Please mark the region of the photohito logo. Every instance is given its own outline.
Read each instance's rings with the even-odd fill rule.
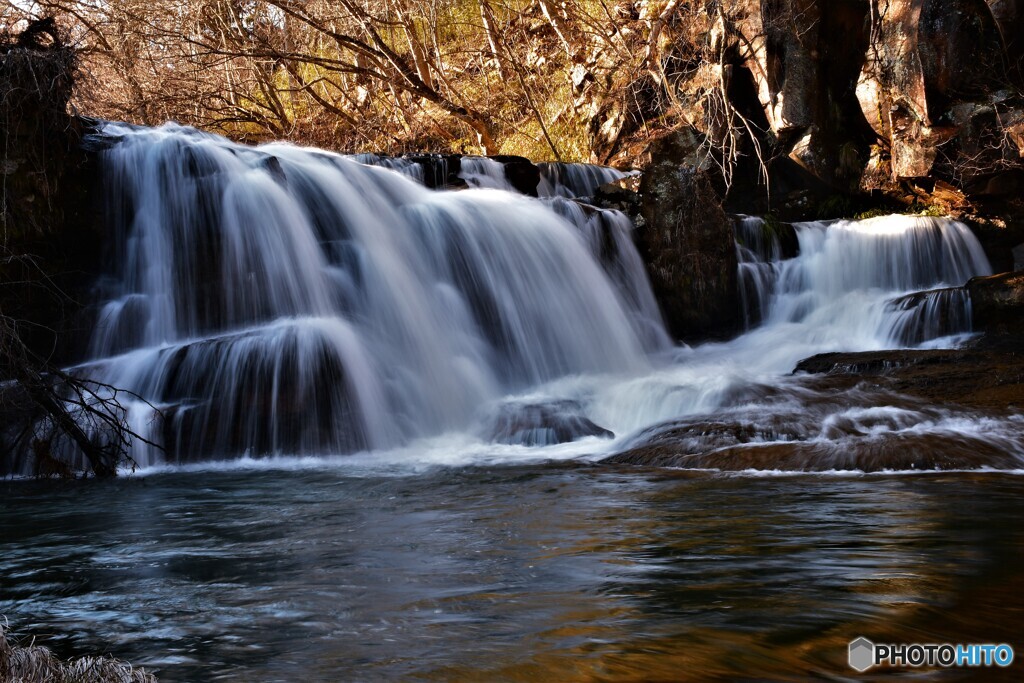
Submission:
[[[1014,659],[1014,649],[1008,644],[876,644],[864,637],[859,637],[849,643],[848,658],[849,666],[859,672],[863,672],[874,666],[885,665],[896,667],[918,667],[922,666],[961,667],[995,666],[1004,667],[1010,666]]]

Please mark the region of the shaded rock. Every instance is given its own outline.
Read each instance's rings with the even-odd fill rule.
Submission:
[[[978,239],[982,246],[994,272],[999,273],[1024,269],[1024,258],[1021,259],[1021,264],[1017,265],[1014,250],[1019,246],[1024,246],[1024,216],[1015,220],[985,219],[974,216],[966,216],[961,219],[971,230]]]
[[[461,170],[461,156],[456,154],[407,154],[402,157],[417,164],[423,169],[423,182],[426,187],[433,188],[458,187],[466,184],[458,177]]]
[[[974,278],[967,283],[966,288],[970,295],[972,303],[972,314],[975,327],[993,334],[1020,335],[1024,330],[1024,270],[987,277]]]
[[[815,374],[847,374],[861,376],[881,375],[912,366],[935,364],[942,364],[958,360],[963,357],[962,352],[955,350],[897,350],[893,351],[845,352],[820,354],[800,361],[793,372],[799,373],[803,372]]]
[[[855,94],[870,37],[867,0],[845,0],[841,2],[782,0],[767,2],[730,0],[706,39],[723,64],[686,71],[695,75],[682,87],[689,96],[699,98],[708,80],[723,80],[730,105],[752,126],[746,137],[754,136],[768,167],[768,188],[758,178],[757,152],[751,143],[741,150],[738,175],[748,199],[769,193],[775,209],[779,200],[798,190],[819,191],[818,184],[845,191],[855,187],[866,162],[872,135]],[[722,130],[716,106],[695,106],[688,117],[691,121],[708,120],[697,127],[716,140]],[[755,207],[746,207],[743,212],[755,212]]]
[[[52,18],[31,23],[21,36],[0,35],[0,129],[4,142],[0,155],[0,180],[3,184],[0,223],[4,237],[4,258],[0,264],[0,280],[7,285],[0,290],[0,312],[20,322],[19,333],[28,348],[57,364],[76,361],[84,350],[79,342],[89,326],[81,302],[89,300],[88,291],[100,270],[104,229],[98,213],[99,175],[96,155],[82,149],[81,142],[95,122],[70,116],[67,111],[77,68],[77,55],[70,42],[63,37]],[[6,368],[0,368],[0,380],[8,375]]]
[[[652,145],[652,161],[641,181],[643,227],[637,231],[637,246],[647,265],[653,289],[671,334],[679,339],[694,340],[726,337],[738,329],[737,263],[734,225],[722,208],[721,198],[713,185],[705,166],[709,162],[700,156],[701,142],[699,134],[691,130],[684,130],[662,138]]]
[[[503,164],[507,181],[519,192],[529,196],[538,196],[537,188],[541,178],[540,171],[531,161],[523,157],[507,155],[495,155],[490,158]]]
[[[925,0],[921,4],[918,37],[918,53],[920,58],[930,116],[936,120],[950,101],[982,95],[995,83],[1001,74],[1003,48],[1001,35],[990,10],[983,0]]]
[[[582,438],[593,436],[604,438],[614,438],[612,432],[597,425],[582,414],[582,407],[574,401],[560,401],[551,403],[529,404],[504,404],[483,430],[483,437],[492,442],[529,446],[542,446],[575,441]]]

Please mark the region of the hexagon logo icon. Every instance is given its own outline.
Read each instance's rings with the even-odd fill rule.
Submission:
[[[874,663],[874,643],[863,637],[859,637],[849,643],[849,666],[859,672],[863,672],[872,667]]]

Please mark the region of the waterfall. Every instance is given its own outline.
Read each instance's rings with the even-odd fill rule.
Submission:
[[[746,329],[751,329],[761,322],[768,308],[778,273],[778,264],[783,258],[783,250],[778,236],[768,228],[768,224],[761,217],[739,216],[736,221],[736,247],[738,267],[738,285],[741,307]]]
[[[407,164],[385,163],[381,157],[351,158],[277,143],[254,149],[174,125],[148,130],[110,123],[103,134],[115,140],[103,154],[113,270],[99,285],[100,315],[90,345],[91,359],[74,370],[139,395],[161,409],[162,421],[143,403],[130,405],[133,429],[164,445],[172,461],[247,453],[335,453],[391,447],[420,436],[466,428],[484,405],[512,392],[565,376],[645,372],[649,354],[669,346],[625,217],[543,202],[492,189],[436,193],[415,182]],[[501,165],[489,159],[463,159],[463,174],[473,185],[496,187]],[[140,465],[152,464],[159,455],[136,452]]]
[[[902,297],[918,291],[963,285],[971,276],[991,274],[991,268],[979,243],[966,226],[954,220],[927,217],[891,216],[858,221],[814,222],[794,225],[800,251],[794,258],[784,259],[780,240],[759,218],[741,217],[737,224],[737,246],[741,303],[747,321],[767,326],[808,322],[818,335],[832,331],[845,334],[849,340],[861,339],[873,349],[915,345],[941,337],[970,331],[970,303],[963,290],[920,296],[894,303]]]
[[[406,158],[385,156],[367,153],[348,156],[348,158],[362,164],[376,166],[393,170],[408,176],[416,180],[422,184],[424,181],[424,169],[422,165]]]
[[[750,330],[731,341],[676,350],[675,364],[650,375],[609,387],[589,387],[593,394],[585,414],[596,423],[618,434],[627,434],[664,422],[700,416],[703,424],[726,412],[746,420],[771,423],[786,411],[801,416],[827,397],[790,383],[789,376],[800,360],[822,353],[870,351],[911,347],[924,343],[950,346],[957,341],[949,336],[969,331],[969,300],[956,289],[970,278],[992,272],[979,243],[967,227],[951,219],[904,216],[890,216],[860,221],[813,222],[794,225],[792,240],[785,239],[781,229],[772,229],[759,218],[740,218],[737,227],[741,296],[757,317]],[[931,417],[915,412],[916,427],[929,432]],[[839,410],[834,401],[829,410]]]
[[[742,216],[736,228],[741,296],[749,331],[731,341],[692,348],[671,345],[626,216],[561,196],[592,191],[601,167],[549,166],[537,199],[510,192],[503,164],[488,158],[461,158],[460,171],[470,190],[431,190],[418,161],[368,155],[350,157],[278,143],[252,148],[172,124],[154,130],[107,123],[101,156],[110,236],[107,273],[95,286],[96,323],[88,343],[88,359],[69,371],[137,395],[120,394],[132,429],[164,449],[136,444],[132,455],[141,466],[266,455],[336,455],[367,451],[370,459],[394,457],[435,462],[475,462],[477,457],[520,457],[523,449],[553,457],[580,457],[582,448],[617,448],[653,424],[702,416],[695,430],[719,413],[739,423],[751,416],[810,415],[809,409],[842,410],[788,376],[799,360],[820,353],[948,344],[970,329],[970,302],[960,284],[992,270],[971,231],[954,220],[902,216],[781,226]],[[915,409],[911,429],[954,423]]]

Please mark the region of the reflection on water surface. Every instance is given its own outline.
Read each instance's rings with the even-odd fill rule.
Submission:
[[[89,484],[1,483],[3,501],[0,610],[20,634],[36,635],[64,655],[104,651],[157,670],[162,681],[395,679],[450,680],[620,680],[852,678],[844,657],[847,642],[860,634],[881,642],[1009,642],[1022,657],[1021,616],[1024,612],[1024,477],[1004,474],[932,474],[893,476],[731,476],[690,472],[612,471],[601,466],[555,465],[433,470],[409,476],[357,476],[343,469],[181,473]],[[992,679],[997,671],[928,673],[928,680]]]

